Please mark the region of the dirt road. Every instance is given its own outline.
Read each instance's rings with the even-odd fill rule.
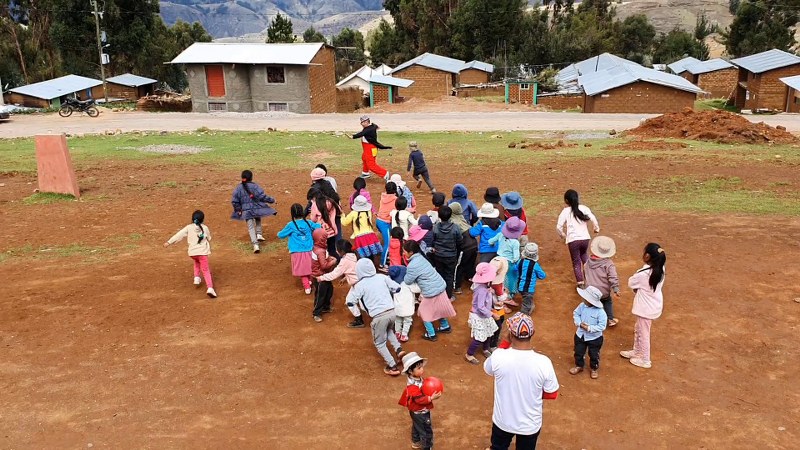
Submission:
[[[254,131],[270,128],[293,131],[351,131],[358,128],[358,114],[297,115],[284,113],[257,113],[253,114],[227,113],[212,114],[184,113],[109,112],[95,119],[84,116],[62,118],[55,114],[41,115],[17,115],[10,121],[0,124],[0,138],[13,138],[52,133],[93,134],[119,130],[123,132],[139,131],[188,131],[203,127],[222,130]],[[622,130],[636,127],[641,120],[654,116],[643,114],[590,114],[551,112],[454,112],[450,113],[419,113],[373,114],[372,119],[387,131],[450,131],[539,130]],[[772,116],[745,116],[755,122],[763,121],[773,126],[782,125],[792,132],[800,133],[800,115],[776,115]]]

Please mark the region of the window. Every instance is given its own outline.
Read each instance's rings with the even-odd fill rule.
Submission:
[[[530,85],[527,83],[523,83],[521,84],[520,85],[520,90],[528,90],[530,89]]]
[[[205,67],[208,96],[211,97],[225,97],[226,93],[223,67],[220,65],[209,65]]]
[[[267,84],[285,84],[285,74],[284,67],[280,66],[276,67],[266,67],[267,77]]]
[[[269,103],[268,106],[268,111],[283,112],[288,111],[288,104],[286,103]]]
[[[209,102],[208,105],[208,110],[209,112],[218,111],[227,111],[227,105],[226,103],[214,102]]]

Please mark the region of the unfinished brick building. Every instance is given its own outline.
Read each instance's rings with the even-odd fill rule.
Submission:
[[[335,57],[333,47],[320,43],[296,44],[219,43],[194,43],[171,62],[185,65],[192,95],[193,112],[226,111],[244,112],[263,111],[286,111],[300,113],[324,113],[335,112],[337,107],[337,95],[335,75]]]
[[[734,97],[736,87],[738,80],[738,68],[729,62],[719,58],[717,58],[705,61],[701,61],[691,57],[686,57],[668,66],[676,74],[683,77],[704,91],[705,92],[697,96],[704,98],[719,98],[730,99]]]
[[[800,57],[777,49],[773,49],[765,52],[745,57],[734,59],[731,62],[738,67],[738,82],[735,97],[735,104],[736,108],[753,110],[762,109],[777,110],[784,111],[786,106],[788,86],[779,79],[793,76],[800,75]]]

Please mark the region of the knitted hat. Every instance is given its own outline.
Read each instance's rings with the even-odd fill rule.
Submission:
[[[323,169],[319,168],[314,168],[311,172],[310,174],[312,181],[316,181],[322,179],[326,176],[326,173]]]
[[[587,301],[595,307],[599,308],[603,308],[603,305],[601,301],[602,295],[601,291],[597,288],[593,286],[589,286],[584,289],[580,288],[577,288],[577,291],[581,297]]]
[[[491,264],[487,263],[479,263],[475,270],[476,274],[471,281],[478,284],[482,283],[486,283],[490,282],[494,280],[497,274],[497,268]]]
[[[478,212],[478,218],[499,218],[499,210],[495,208],[491,202],[483,204]]]
[[[405,266],[390,266],[388,270],[388,276],[394,281],[399,284],[403,282],[405,275],[407,270]]]
[[[504,236],[509,239],[518,239],[523,233],[526,225],[524,221],[515,216],[511,216],[505,223],[501,231]]]
[[[389,181],[395,183],[395,185],[399,188],[405,188],[406,184],[402,179],[401,175],[399,174],[394,174],[391,176]]]
[[[370,117],[366,115],[364,115],[360,117],[360,122],[370,121]]]
[[[418,145],[416,141],[410,141],[408,144],[408,148],[411,149],[418,149]]]
[[[522,208],[524,203],[523,200],[518,192],[513,192],[513,191],[502,195],[500,202],[505,209],[510,210],[517,210]]]
[[[535,243],[527,243],[521,253],[521,257],[535,261],[539,261],[539,246]]]
[[[484,199],[486,202],[494,204],[499,203],[501,199],[498,187],[488,187],[484,195]]]
[[[592,254],[601,258],[609,258],[615,255],[616,251],[615,241],[611,238],[606,236],[596,236],[592,241],[590,245],[590,249]]]
[[[364,212],[372,210],[372,206],[367,200],[364,196],[360,195],[355,198],[352,206],[352,210],[358,212]]]
[[[530,339],[534,334],[535,330],[533,321],[530,316],[520,312],[517,312],[507,320],[509,330],[513,336],[519,339]]]
[[[429,232],[418,225],[412,225],[409,230],[409,239],[419,243],[424,237]]]
[[[410,368],[417,362],[422,361],[424,366],[425,362],[426,364],[427,359],[421,357],[415,352],[411,352],[403,356],[402,361],[403,367],[402,372],[407,373]]]

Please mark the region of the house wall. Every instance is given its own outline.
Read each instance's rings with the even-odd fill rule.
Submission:
[[[407,99],[411,98],[436,99],[442,96],[451,96],[454,85],[454,74],[417,65],[414,65],[398,72],[393,73],[391,76],[414,81],[414,84],[403,90],[403,96]]]
[[[227,104],[227,111],[238,112],[253,112],[250,85],[250,68],[245,65],[239,65],[223,64],[223,69],[225,84],[225,96],[209,98],[207,89],[205,64],[188,64],[186,68],[190,91],[192,95],[192,112],[209,112],[208,102]],[[263,66],[252,66],[261,67],[264,74]]]
[[[373,106],[377,106],[381,104],[389,104],[389,86],[385,85],[374,84],[372,91],[372,102]]]
[[[109,82],[107,84],[109,97],[122,98],[134,101],[139,99],[152,93],[155,88],[155,84],[146,85],[135,87],[126,86]]]
[[[6,103],[11,104],[16,104],[27,107],[38,108],[47,108],[50,106],[50,102],[46,100],[24,95],[16,93],[8,93],[5,97]]]
[[[460,72],[458,79],[459,85],[463,85],[482,84],[490,82],[490,74],[484,71],[476,69],[468,69]]]
[[[534,104],[534,82],[529,83],[529,89],[524,90],[520,89],[520,84],[514,83],[509,84],[509,103]]]
[[[461,98],[480,97],[498,97],[503,98],[505,94],[505,86],[501,84],[502,85],[493,85],[481,87],[460,87],[456,88],[456,96]]]
[[[700,94],[705,98],[722,98],[727,99],[731,98],[735,95],[735,91],[738,78],[738,69],[733,67],[697,75],[696,80],[690,80],[703,90],[709,92],[709,94]]]
[[[794,65],[758,74],[753,74],[747,71],[747,90],[750,94],[748,99],[743,102],[743,109],[770,109],[783,111],[786,106],[787,91],[788,87],[779,80],[779,78],[800,75],[800,64]],[[743,89],[737,89],[737,96],[746,95]],[[737,98],[737,106],[739,103],[739,98]]]
[[[311,113],[311,107],[309,85],[309,71],[307,66],[284,66],[285,84],[267,84],[267,65],[251,65],[249,70],[253,109],[255,111],[269,111],[269,103],[287,103],[287,112],[300,113]]]
[[[785,101],[785,112],[796,113],[800,112],[800,92],[794,89],[787,86],[787,97]]]
[[[541,96],[537,99],[538,105],[546,107],[552,110],[560,110],[583,109],[584,101],[584,96],[580,93],[575,95],[557,95]]]
[[[333,48],[327,46],[323,46],[311,61],[312,65],[308,67],[311,113],[325,113],[336,112],[337,108],[336,73],[335,72],[335,52]]]
[[[620,87],[592,96],[586,96],[584,107],[584,112],[589,113],[654,113],[659,114],[682,111],[687,108],[692,108],[697,95],[693,93],[640,81],[635,83]]]

